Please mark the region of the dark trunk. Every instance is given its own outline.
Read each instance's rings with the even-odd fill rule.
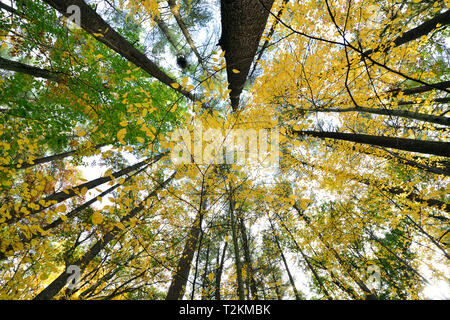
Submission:
[[[369,135],[365,134],[348,133],[338,132],[303,131],[297,131],[293,130],[292,132],[296,134],[317,137],[323,139],[334,139],[347,141],[378,146],[387,148],[391,148],[399,150],[429,154],[446,157],[450,157],[450,143],[446,142],[430,141],[411,139]]]
[[[49,70],[36,67],[27,65],[19,62],[17,62],[0,57],[0,68],[11,71],[27,74],[32,76],[58,82],[61,81],[63,74],[55,72]]]
[[[421,113],[413,112],[405,110],[391,109],[381,109],[361,107],[355,107],[353,108],[329,108],[313,110],[308,110],[315,112],[335,112],[339,113],[348,112],[355,112],[375,114],[382,115],[407,118],[446,126],[450,126],[450,117],[441,116],[425,114]]]
[[[72,15],[68,13],[67,8],[72,5],[76,5],[80,8],[81,20],[81,27],[105,45],[119,54],[123,57],[163,83],[172,88],[174,88],[170,85],[177,82],[164,72],[152,61],[147,58],[143,53],[138,50],[120,34],[118,33],[95,12],[87,3],[82,0],[43,0],[57,10],[63,15],[67,17]],[[179,92],[189,99],[195,102],[195,99],[192,94],[185,90],[182,86],[178,86],[175,90]]]
[[[444,25],[450,24],[450,9],[444,12],[412,29],[406,32],[401,36],[396,38],[393,42],[393,47],[399,46],[428,34],[436,28],[437,24]],[[380,47],[375,49],[364,52],[365,55],[369,55],[380,50]]]
[[[198,239],[201,231],[201,226],[203,214],[206,209],[205,189],[202,192],[199,209],[190,230],[181,256],[178,262],[178,264],[167,294],[166,300],[177,300],[182,299],[185,291],[185,287],[188,280],[189,274],[191,267],[192,261],[197,248]]]
[[[251,295],[253,300],[258,300],[258,297],[256,283],[254,277],[253,263],[252,262],[250,250],[249,245],[249,238],[248,238],[246,229],[244,221],[241,217],[240,220],[240,228],[242,241],[242,245],[244,250],[244,257],[247,269],[247,278],[248,278]]]
[[[50,195],[43,199],[47,203],[44,205],[42,205],[37,202],[33,203],[40,208],[38,209],[30,209],[25,206],[28,215],[36,214],[55,204],[62,202],[70,198],[80,194],[80,191],[85,188],[89,190],[112,180],[111,176],[106,176],[95,179],[74,187],[68,190],[55,193]],[[111,174],[114,178],[118,178],[133,171],[138,169],[148,163],[151,159],[147,159],[136,164]],[[5,220],[4,224],[9,224],[14,223],[18,221],[25,216],[23,214],[20,210],[10,212],[11,217]],[[155,162],[159,160],[164,154],[160,154],[153,158]]]
[[[225,52],[227,75],[229,84],[231,105],[233,110],[237,110],[239,103],[239,98],[242,91],[253,60],[256,54],[259,42],[266,25],[269,13],[274,0],[221,0],[221,18],[222,32],[219,44]],[[234,68],[238,73],[233,72]]]
[[[281,257],[287,273],[288,275],[289,281],[293,290],[296,300],[301,300],[301,298],[295,285],[295,283],[292,275],[290,271],[288,266],[287,261],[284,254],[279,242],[277,235],[276,236],[274,228],[272,222],[270,220],[274,238]]]
[[[122,232],[121,228],[115,226],[112,230],[105,234],[102,239],[97,241],[80,259],[71,264],[79,267],[82,273],[88,265],[99,253],[103,249]],[[63,287],[67,284],[67,281],[70,275],[66,270],[36,296],[33,300],[47,300],[51,299],[60,292]],[[158,190],[164,187],[175,177],[175,173],[156,187],[154,191],[148,195],[144,201],[139,206],[132,209],[129,214],[128,214],[121,219],[121,223],[127,222],[138,214],[145,206],[146,200],[156,195]]]

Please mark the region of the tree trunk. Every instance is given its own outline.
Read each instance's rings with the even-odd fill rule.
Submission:
[[[405,110],[391,109],[383,109],[360,107],[354,107],[352,108],[327,108],[323,109],[307,110],[310,112],[334,112],[338,113],[351,112],[358,112],[374,114],[390,116],[407,118],[446,126],[450,126],[450,117],[441,116],[425,114],[421,113],[413,112]]]
[[[253,263],[252,262],[249,245],[249,239],[247,235],[246,229],[244,221],[241,216],[240,221],[240,228],[242,241],[242,245],[244,250],[244,257],[247,268],[247,277],[249,281],[249,285],[251,293],[252,299],[254,300],[258,300],[258,296],[257,289],[254,277]]]
[[[282,250],[281,246],[280,246],[278,238],[276,234],[273,226],[272,221],[270,221],[274,238],[279,251],[284,265],[287,273],[288,275],[289,281],[293,290],[296,300],[301,300],[301,298],[295,285],[295,283],[291,273],[288,266],[287,261]]]
[[[89,190],[112,180],[111,176],[106,176],[95,179],[74,187],[68,190],[55,193],[52,194],[43,199],[45,201],[45,205],[42,205],[38,202],[33,203],[39,208],[37,209],[30,209],[26,206],[20,207],[25,209],[28,212],[27,215],[30,215],[38,213],[46,209],[55,204],[60,203],[66,200],[79,194],[81,190],[85,188]],[[147,164],[150,159],[147,159],[136,164],[111,174],[114,178],[118,178],[135,170]],[[7,224],[15,223],[25,216],[24,215],[20,210],[10,212],[10,217],[5,220],[4,223]],[[154,162],[158,161],[164,154],[161,154],[154,157]]]
[[[253,60],[256,54],[259,42],[266,25],[269,13],[274,0],[221,0],[221,18],[222,32],[219,44],[225,53],[227,76],[229,84],[231,105],[233,110],[237,110],[239,103],[239,98],[242,91]]]
[[[82,0],[43,0],[57,10],[63,15],[67,17],[72,15],[68,13],[67,8],[72,5],[77,5],[80,9],[81,19],[80,23],[82,28],[108,47],[117,53],[166,85],[180,93],[190,100],[196,101],[193,95],[187,91],[180,85],[175,88],[170,85],[177,82],[169,76],[158,67],[154,62],[149,59],[122,36],[118,33],[107,23],[87,4]]]
[[[229,243],[225,242],[224,247],[222,251],[222,255],[220,261],[216,270],[216,274],[215,293],[215,299],[217,300],[221,300],[220,288],[221,282],[221,278],[223,270],[226,253],[227,248],[228,244]],[[219,254],[218,257],[219,259]]]
[[[115,226],[112,230],[105,234],[103,238],[99,240],[78,260],[71,264],[78,266],[82,273],[89,264],[98,254],[104,248],[122,232],[121,228]],[[67,280],[71,275],[65,271],[60,274],[57,278],[38,294],[33,300],[47,300],[51,299],[60,292],[63,287],[67,284]],[[139,206],[132,209],[128,215],[124,216],[121,220],[122,223],[127,222],[138,214],[145,206],[146,200],[155,196],[160,189],[165,187],[174,177],[176,172],[167,179],[156,187],[154,191],[148,195],[144,201]]]
[[[379,146],[387,148],[391,148],[399,150],[429,154],[446,157],[450,157],[450,143],[446,142],[430,141],[412,139],[377,136],[372,135],[351,133],[335,132],[305,131],[297,131],[293,130],[292,132],[296,134],[317,137],[323,139],[334,139]]]
[[[186,243],[179,261],[174,275],[167,294],[166,300],[177,300],[182,299],[185,291],[185,287],[188,279],[191,266],[194,255],[196,251],[198,239],[201,231],[201,225],[204,211],[206,211],[206,207],[205,190],[202,191],[199,209],[189,232]]]
[[[27,74],[32,76],[58,82],[62,80],[62,76],[63,74],[45,69],[40,68],[17,62],[0,57],[0,68],[11,71]]]
[[[58,154],[50,156],[43,157],[33,160],[33,164],[29,163],[24,163],[19,166],[20,165],[18,163],[11,165],[17,169],[25,169],[41,164],[43,164],[57,160],[60,160],[71,156],[79,150],[72,150]],[[93,150],[96,150],[107,145],[107,143],[101,143],[103,144],[98,144],[92,147]],[[3,167],[8,167],[8,165],[0,165]]]
[[[432,31],[436,28],[437,24],[444,25],[450,24],[450,10],[445,11],[445,12],[438,15],[431,19],[408,31],[402,34],[402,36],[397,37],[393,42],[393,46],[396,47],[426,35]],[[369,55],[380,50],[379,46],[373,50],[367,50],[363,55]],[[385,50],[388,50],[388,46]]]
[[[245,300],[242,272],[242,266],[240,258],[239,249],[237,229],[235,218],[234,210],[235,204],[233,200],[232,200],[230,195],[230,220],[232,235],[233,246],[234,252],[236,270],[237,278],[237,292],[240,300]]]

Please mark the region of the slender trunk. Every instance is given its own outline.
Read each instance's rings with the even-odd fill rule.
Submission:
[[[106,247],[111,241],[117,238],[122,231],[120,227],[115,226],[111,231],[107,232],[103,238],[99,240],[79,259],[71,264],[78,266],[82,273],[93,259],[98,255],[100,251]],[[60,292],[62,288],[66,285],[70,275],[65,270],[53,281],[34,298],[34,300],[47,300],[51,299]],[[146,200],[152,197],[155,197],[158,191],[166,186],[174,177],[176,172],[167,179],[156,187],[154,191],[147,196],[145,200],[141,202],[139,206],[132,209],[129,214],[128,214],[121,219],[122,224],[127,222],[138,214],[145,206]]]
[[[202,300],[206,300],[208,298],[209,290],[208,291],[209,285],[208,273],[209,269],[209,258],[211,242],[209,240],[208,242],[206,251],[206,255],[203,273],[202,286],[201,298]]]
[[[428,198],[424,198],[415,193],[411,191],[398,186],[391,186],[384,183],[380,181],[373,179],[368,179],[362,178],[354,174],[336,170],[331,169],[327,169],[322,166],[318,165],[313,165],[303,161],[299,161],[303,164],[310,167],[315,168],[332,173],[338,175],[344,176],[351,180],[362,183],[368,186],[377,188],[393,195],[404,195],[406,199],[420,203],[425,204],[430,207],[431,207],[448,212],[450,212],[450,204],[440,200],[436,199]],[[432,218],[437,220],[446,222],[449,219],[444,216],[429,214],[428,216]]]
[[[342,258],[338,253],[326,240],[321,233],[314,228],[311,223],[310,220],[296,204],[294,204],[294,208],[302,219],[310,227],[312,231],[316,233],[321,241],[325,246],[333,255],[346,273],[351,277],[358,286],[366,295],[366,299],[371,300],[376,298],[369,288],[367,286],[359,277],[353,270],[351,266],[344,260]]]
[[[55,193],[52,194],[43,199],[45,203],[44,205],[40,204],[39,201],[34,203],[35,209],[30,209],[29,206],[23,206],[18,210],[12,210],[10,213],[10,217],[3,222],[6,224],[10,224],[14,223],[18,221],[25,216],[21,210],[23,208],[27,215],[32,215],[40,212],[46,209],[55,204],[60,203],[70,198],[80,194],[81,190],[89,190],[110,181],[114,178],[118,178],[133,171],[138,169],[143,166],[147,164],[150,159],[147,159],[136,164],[123,169],[111,174],[110,176],[101,177],[87,182],[67,190]],[[164,154],[161,154],[154,157],[154,162],[158,161]]]
[[[165,22],[161,19],[157,17],[153,17],[153,19],[156,23],[158,26],[158,27],[167,39],[168,41],[172,46],[176,52],[178,56],[181,55],[182,55],[181,50],[180,50],[176,41],[172,35],[168,27]]]
[[[45,69],[40,68],[17,62],[0,57],[0,68],[11,71],[27,74],[32,76],[58,82],[59,82],[63,79],[61,77],[63,74]]]
[[[171,11],[175,18],[177,23],[186,39],[186,40],[197,58],[198,62],[201,64],[202,68],[206,71],[207,69],[202,57],[201,56],[195,45],[189,32],[182,18],[178,8],[175,0],[169,0],[167,1]]]
[[[391,109],[382,109],[362,107],[354,107],[350,108],[330,108],[311,110],[307,111],[320,112],[334,112],[338,113],[351,112],[358,112],[374,114],[390,116],[401,117],[437,124],[446,126],[450,126],[450,117],[441,116],[425,114],[421,113],[413,112],[405,110]]]
[[[271,272],[272,279],[276,296],[278,300],[282,300],[281,292],[280,292],[278,284],[278,281],[275,276],[274,272]]]
[[[253,300],[258,300],[258,296],[256,284],[254,277],[254,272],[249,245],[249,238],[248,238],[246,229],[244,221],[242,218],[239,219],[240,223],[240,227],[242,242],[243,249],[244,253],[244,257],[247,268],[247,277],[249,284],[251,295]]]
[[[44,164],[50,162],[63,159],[71,156],[80,150],[78,150],[79,149],[73,150],[72,150],[58,154],[57,154],[50,156],[43,157],[33,160],[33,164],[29,163],[19,164],[17,163],[12,165],[14,168],[19,169],[26,169],[40,164]],[[97,144],[90,149],[97,150],[107,145],[107,143],[103,143],[101,144]],[[3,167],[8,167],[8,165],[0,165]]]
[[[281,247],[279,243],[278,237],[276,235],[272,224],[272,229],[275,241],[279,251],[288,276],[289,280],[290,283],[295,296],[296,300],[301,300],[301,298],[295,285],[295,283],[292,275],[290,271],[288,266],[287,261]]]
[[[237,292],[240,300],[245,300],[242,272],[242,266],[240,258],[239,249],[237,229],[234,212],[235,204],[233,200],[232,200],[230,195],[230,217],[232,236],[233,245],[235,261],[236,270],[237,278]]]
[[[303,251],[300,247],[290,231],[283,222],[282,225],[286,231],[287,231],[290,236],[296,247],[299,251],[302,257],[305,261],[308,267],[311,271],[312,272],[314,277],[318,283],[325,295],[327,296],[328,300],[332,300],[332,298],[319,276],[317,272],[314,268],[310,262],[310,260]]]
[[[216,270],[216,274],[215,293],[215,299],[217,300],[221,300],[220,287],[221,283],[221,279],[224,265],[227,247],[228,247],[228,243],[226,241],[225,243],[222,251],[222,255],[220,261]],[[219,254],[218,257],[219,259]]]
[[[195,265],[193,278],[192,283],[191,295],[191,300],[194,300],[194,297],[196,286],[198,271],[198,269],[200,261],[200,253],[202,245],[204,233],[201,229],[197,248],[196,251],[197,252]]]
[[[105,196],[110,193],[122,184],[118,183],[103,192],[69,212],[69,213],[65,215],[66,219],[65,220],[69,219],[75,216],[80,212],[87,208],[98,200],[99,196],[101,198]],[[47,231],[57,227],[65,221],[59,217],[54,221],[47,225],[41,228],[45,231]],[[28,238],[23,235],[20,240],[22,244],[30,243],[34,239],[43,237],[41,233],[37,233]],[[7,257],[6,252],[8,252],[8,255],[14,253],[14,247],[10,244],[4,252],[0,252],[0,262]],[[147,168],[147,166],[144,167],[137,172],[130,176],[125,179],[125,182],[131,178],[131,177],[136,175]]]
[[[430,154],[439,156],[450,157],[450,143],[446,142],[430,141],[412,139],[377,136],[372,135],[351,133],[335,132],[307,131],[300,131],[292,130],[293,133],[298,135],[305,136],[303,135],[316,137],[322,139],[334,139],[348,141],[357,143],[366,144],[406,151]]]

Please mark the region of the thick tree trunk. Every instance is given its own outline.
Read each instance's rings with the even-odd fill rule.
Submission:
[[[177,300],[182,299],[185,292],[186,282],[187,284],[193,258],[197,248],[198,239],[201,231],[201,225],[204,212],[206,211],[207,203],[205,196],[205,190],[202,190],[200,205],[196,216],[190,230],[182,253],[177,266],[171,283],[166,296],[166,300]]]
[[[81,20],[81,27],[97,39],[129,61],[133,63],[140,68],[163,83],[177,91],[192,101],[196,100],[194,96],[180,85],[174,89],[171,85],[177,82],[169,76],[158,67],[154,62],[149,59],[122,36],[118,33],[95,12],[87,3],[82,0],[43,0],[62,14],[67,17],[71,16],[67,9],[70,5],[75,5],[80,8]]]
[[[430,141],[412,139],[377,136],[372,135],[351,133],[335,132],[305,131],[299,131],[293,130],[292,132],[296,134],[317,137],[323,139],[334,139],[372,145],[406,151],[415,152],[440,156],[450,157],[450,143],[446,142]]]
[[[393,41],[393,46],[395,47],[399,46],[428,34],[435,29],[438,24],[442,25],[446,25],[450,24],[450,10],[445,11],[445,12],[438,15],[431,19],[408,31],[404,33]],[[369,55],[380,50],[379,46],[377,49],[364,51],[364,55]]]
[[[239,98],[243,89],[252,62],[256,54],[259,42],[266,25],[269,13],[274,0],[221,0],[221,16],[222,34],[219,43],[225,53],[227,76],[229,84],[231,105],[233,110],[237,110],[239,103]]]

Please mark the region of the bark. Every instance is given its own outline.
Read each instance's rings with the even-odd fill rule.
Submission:
[[[182,54],[180,50],[176,41],[172,35],[166,23],[161,19],[157,17],[153,17],[153,19],[156,23],[158,26],[158,27],[167,39],[172,46],[176,52],[178,56]]]
[[[232,237],[234,253],[235,262],[237,278],[237,293],[240,300],[245,300],[244,287],[243,283],[242,270],[242,266],[239,252],[238,235],[237,227],[235,219],[234,209],[235,203],[231,198],[230,200],[230,214]]]
[[[287,273],[288,275],[289,281],[293,290],[296,300],[302,300],[295,285],[295,283],[291,273],[288,266],[287,261],[284,254],[275,231],[272,221],[270,221],[273,234],[275,241]]]
[[[258,52],[257,58],[256,58],[251,72],[250,73],[249,78],[251,78],[256,69],[258,62],[261,58],[264,52],[267,48],[269,45],[269,41],[274,33],[279,21],[280,21],[282,15],[285,8],[285,5],[290,1],[288,0],[283,0],[283,2],[282,6],[278,12],[276,16],[276,19],[272,25],[267,35],[266,39]]]
[[[67,12],[67,8],[72,5],[76,5],[80,8],[81,18],[81,27],[87,32],[111,49],[149,74],[163,83],[172,88],[174,88],[170,85],[177,82],[169,76],[163,71],[152,61],[136,48],[121,35],[117,32],[96,13],[87,3],[82,0],[42,0],[57,10],[63,15],[67,17],[72,16]],[[174,89],[192,101],[196,101],[194,96],[180,85]]]
[[[215,299],[217,300],[221,300],[220,287],[221,283],[221,279],[224,265],[227,247],[228,247],[228,243],[226,242],[225,242],[220,261],[216,270],[216,274],[215,293]],[[218,262],[219,260],[219,254],[218,256]]]
[[[432,84],[431,86],[424,85],[411,88],[403,89],[397,88],[386,92],[391,93],[393,93],[393,96],[397,96],[398,94],[402,92],[404,96],[405,95],[411,95],[423,93],[433,90],[437,88],[444,89],[450,88],[450,81],[443,81],[441,82]]]
[[[304,135],[311,136],[323,139],[334,139],[372,145],[400,150],[434,155],[446,157],[450,157],[450,143],[446,142],[431,141],[392,137],[378,136],[363,134],[336,132],[303,131],[299,131],[293,130],[292,132],[299,135]]]
[[[206,300],[208,297],[209,280],[208,279],[209,262],[209,258],[211,243],[209,239],[208,241],[206,255],[203,273],[202,284],[201,300]]]
[[[0,3],[0,9],[3,9],[11,13],[15,14],[17,12],[16,9],[13,8],[1,2]]]
[[[11,165],[17,169],[25,169],[41,164],[43,164],[57,160],[60,160],[71,156],[79,150],[72,150],[58,154],[50,156],[43,157],[33,160],[33,164],[29,163],[24,163],[20,165],[18,163]],[[107,145],[107,143],[103,143],[92,147],[93,151],[101,148],[102,147]],[[10,167],[7,165],[0,165],[4,167]]]
[[[11,71],[27,74],[32,76],[58,82],[61,82],[63,74],[45,69],[40,68],[32,66],[18,62],[10,60],[0,57],[0,68]]]
[[[221,0],[221,18],[222,32],[219,44],[225,52],[225,56],[227,75],[229,84],[231,105],[233,110],[237,110],[239,103],[239,98],[243,89],[252,62],[257,52],[259,42],[266,25],[269,13],[274,0]],[[234,73],[233,69],[239,70],[239,73]]]
[[[22,206],[19,210],[15,211],[14,210],[10,211],[10,217],[3,222],[6,224],[11,224],[16,222],[23,218],[24,216],[23,212],[20,212],[21,208],[25,208],[27,211],[27,215],[33,215],[42,211],[46,209],[55,204],[60,203],[66,200],[79,194],[80,191],[85,188],[88,190],[90,190],[96,187],[112,180],[112,177],[118,178],[133,171],[138,169],[143,166],[147,164],[151,159],[147,159],[140,162],[111,174],[112,176],[107,176],[98,178],[79,185],[74,187],[69,190],[57,192],[50,195],[43,199],[45,201],[45,205],[41,205],[38,201],[33,204],[39,208],[37,209],[31,209],[27,206]],[[153,163],[159,160],[164,154],[160,154],[153,158]]]
[[[189,275],[193,258],[196,251],[198,239],[201,231],[201,226],[203,215],[206,210],[207,203],[205,197],[205,189],[203,189],[201,195],[200,205],[196,216],[189,232],[186,243],[180,258],[166,297],[166,300],[177,300],[182,299],[185,291],[185,288]]]
[[[182,18],[178,8],[177,9],[176,1],[174,0],[169,0],[167,1],[171,11],[175,18],[177,23],[186,39],[186,40],[197,58],[198,62],[200,63],[204,70],[208,70],[207,69],[201,56],[195,45],[189,32]]]
[[[319,112],[334,112],[338,113],[351,112],[358,112],[390,116],[407,118],[446,126],[450,126],[450,117],[432,115],[415,112],[405,110],[393,109],[382,109],[362,107],[354,107],[350,108],[330,108],[310,110],[308,111]]]
[[[107,232],[103,238],[95,243],[81,258],[71,264],[78,266],[82,273],[93,259],[98,255],[100,251],[106,247],[110,242],[118,237],[123,230],[116,225],[111,231]],[[36,296],[33,300],[47,300],[51,299],[60,292],[62,288],[66,285],[70,274],[64,271],[51,283]],[[165,187],[174,177],[176,172],[167,179],[156,187],[154,191],[148,195],[144,201],[139,206],[132,209],[129,214],[128,214],[121,219],[121,223],[127,222],[138,214],[145,206],[146,200],[155,196],[160,189]]]
[[[247,277],[249,281],[249,285],[253,301],[254,300],[258,300],[258,296],[256,284],[254,276],[254,272],[249,245],[249,240],[247,234],[245,225],[244,221],[241,217],[240,220],[240,227],[242,242],[243,249],[244,253],[244,257],[247,268]]]
[[[393,42],[393,46],[395,47],[399,46],[428,34],[435,29],[437,24],[446,25],[450,24],[450,9],[442,13],[429,20],[410,30],[406,32],[401,36],[396,38]],[[373,50],[367,50],[363,55],[369,55],[382,49],[378,47]]]

